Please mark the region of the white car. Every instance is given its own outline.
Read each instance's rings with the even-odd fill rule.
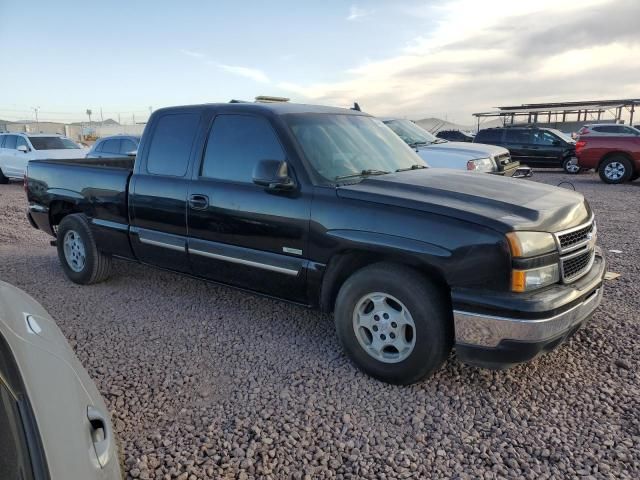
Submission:
[[[117,444],[108,409],[95,385],[73,352],[59,328],[42,306],[24,292],[0,280],[0,480],[21,479],[112,480],[122,479]]]
[[[625,136],[640,136],[640,129],[635,127],[621,124],[606,123],[602,124],[588,124],[583,126],[578,132],[578,136],[587,135],[607,135],[612,136],[616,135]]]
[[[416,151],[421,158],[432,168],[442,168],[459,169],[517,177],[524,177],[531,176],[531,169],[514,161],[507,149],[499,146],[462,142],[451,142],[437,137],[420,127],[410,120],[393,118],[385,118],[381,120],[403,140]]]
[[[15,133],[2,133],[0,137],[0,183],[7,183],[9,179],[23,179],[29,161],[40,159],[66,159],[85,158],[88,151],[68,138],[60,135]]]

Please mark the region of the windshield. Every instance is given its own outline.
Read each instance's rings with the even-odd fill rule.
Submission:
[[[363,176],[370,172],[377,174],[411,168],[416,165],[426,166],[425,162],[396,135],[379,120],[368,116],[336,114],[307,114],[295,115],[291,114],[285,117],[290,128],[308,160],[319,175],[332,182],[349,175]]]
[[[409,145],[418,144],[430,144],[435,142],[446,141],[442,139],[439,139],[434,135],[418,126],[409,120],[398,119],[396,120],[390,120],[383,122],[389,127],[403,140]]]
[[[81,147],[69,139],[61,137],[54,137],[30,136],[29,139],[32,145],[35,150],[51,150],[74,149],[80,149]]]
[[[575,140],[570,136],[559,130],[555,129],[549,129],[549,131],[553,132],[555,135],[559,137],[566,142],[571,143],[575,143]]]

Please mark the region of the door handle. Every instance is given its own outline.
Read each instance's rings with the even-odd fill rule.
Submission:
[[[190,207],[195,210],[206,210],[209,205],[209,198],[205,195],[198,194],[190,195],[188,202]]]
[[[91,437],[99,465],[104,468],[109,461],[112,433],[110,429],[108,420],[105,417],[98,409],[92,406],[87,406],[87,417],[89,420]]]

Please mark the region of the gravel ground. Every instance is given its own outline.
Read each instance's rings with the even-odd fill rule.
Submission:
[[[302,308],[133,264],[117,262],[113,277],[104,284],[82,287],[67,281],[46,235],[31,228],[24,217],[25,199],[20,184],[0,185],[0,278],[26,290],[43,304],[54,317],[107,401],[123,448],[128,477],[146,479],[273,478],[640,478],[640,334],[638,314],[640,307],[640,224],[638,220],[640,182],[619,186],[604,185],[593,173],[576,176],[537,171],[534,180],[552,184],[568,179],[590,200],[598,219],[601,246],[623,252],[608,253],[609,269],[622,275],[607,283],[603,303],[589,324],[562,347],[530,364],[497,373],[465,366],[452,357],[437,375],[415,386],[399,387],[380,383],[356,371],[339,348],[330,317]]]

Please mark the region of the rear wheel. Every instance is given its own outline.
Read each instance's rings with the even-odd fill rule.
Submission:
[[[340,289],[335,305],[335,318],[337,334],[343,347],[355,365],[368,374],[383,381],[396,384],[408,384],[416,382],[432,373],[441,366],[448,356],[453,343],[452,313],[448,296],[444,289],[408,268],[397,265],[382,263],[363,268],[351,276]]]
[[[89,284],[101,282],[108,277],[111,269],[111,257],[104,254],[98,250],[92,233],[85,216],[81,214],[72,214],[64,217],[57,230],[57,248],[59,259],[68,278],[78,284]]]
[[[615,155],[604,160],[599,167],[599,176],[603,182],[611,184],[617,184],[626,182],[630,180],[633,173],[630,162],[626,157],[619,155]]]
[[[567,157],[563,162],[562,166],[565,172],[571,174],[577,174],[580,172],[580,168],[576,157]]]
[[[0,184],[5,184],[9,183],[9,179],[3,173],[1,169],[0,170]]]

